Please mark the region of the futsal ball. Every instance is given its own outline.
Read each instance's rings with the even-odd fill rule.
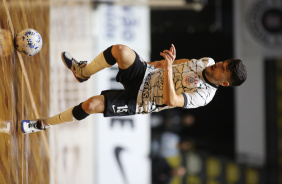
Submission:
[[[15,46],[18,52],[19,52],[23,55],[28,56],[33,56],[35,55],[41,50],[43,42],[41,35],[35,30],[30,28],[23,30],[17,34],[16,33],[15,42]]]

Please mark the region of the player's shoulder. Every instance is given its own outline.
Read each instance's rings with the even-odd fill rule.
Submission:
[[[215,63],[214,59],[210,57],[204,57],[200,59],[202,62],[213,63]]]
[[[199,60],[199,61],[204,63],[205,66],[209,66],[215,64],[215,62],[213,58],[208,57],[204,57],[200,59]]]

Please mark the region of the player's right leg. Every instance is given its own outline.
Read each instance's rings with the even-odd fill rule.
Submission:
[[[77,62],[69,53],[65,52],[62,53],[62,59],[66,67],[70,69],[72,71],[79,82],[83,82],[89,79],[91,75],[92,75],[98,72],[103,69],[111,66],[115,64],[116,63],[118,63],[119,68],[124,69],[124,70],[130,67],[133,63],[135,59],[136,55],[134,51],[128,47],[127,46],[118,44],[119,45],[114,45],[108,48],[97,56],[94,59],[91,63],[87,64],[87,62],[85,61]]]
[[[105,102],[104,95],[97,95],[99,96],[94,96],[76,106],[73,107],[67,110],[52,117],[42,120],[22,120],[21,125],[21,126],[23,133],[28,133],[37,132],[43,130],[47,130],[45,129],[52,125],[57,125],[62,123],[71,122],[77,120],[79,121],[84,119],[90,115],[90,114],[99,113],[103,113],[105,108]]]

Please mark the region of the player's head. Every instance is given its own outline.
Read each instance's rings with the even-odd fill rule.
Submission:
[[[238,59],[229,59],[224,61],[218,62],[215,64],[206,68],[206,76],[210,82],[216,85],[227,86],[238,86],[242,84],[246,79],[247,75],[246,68],[242,61]]]
[[[247,72],[246,67],[240,59],[229,59],[225,61],[229,63],[228,64],[227,69],[231,71],[230,82],[230,86],[239,86],[246,80],[247,76]]]

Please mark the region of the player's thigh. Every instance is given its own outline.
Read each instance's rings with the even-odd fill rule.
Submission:
[[[87,100],[82,103],[82,107],[85,112],[89,114],[98,113],[103,113],[105,108],[105,102],[104,95],[97,95],[99,96],[95,96],[91,97]]]
[[[124,45],[118,44],[119,45],[114,45],[112,49],[112,53],[115,58],[117,61],[119,68],[123,69],[127,69],[128,68],[134,63],[136,56],[135,52],[130,48],[129,47]]]

